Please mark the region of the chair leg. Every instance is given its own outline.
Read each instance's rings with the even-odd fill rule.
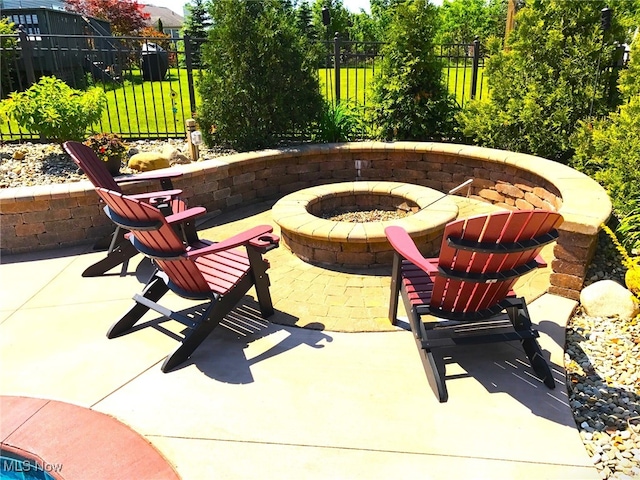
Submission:
[[[256,293],[261,313],[264,318],[273,315],[274,310],[270,293],[270,281],[267,272],[268,263],[264,260],[259,252],[251,248],[247,248],[247,252],[251,267],[252,280]]]
[[[161,367],[161,369],[164,373],[168,373],[179,365],[187,361],[195,350],[219,324],[227,313],[234,307],[237,302],[236,298],[232,296],[234,298],[223,297],[211,305],[204,314],[203,319],[199,324],[189,331],[179,346],[166,358]]]
[[[148,312],[149,307],[136,302],[122,317],[111,326],[106,336],[111,339],[125,334],[130,331],[137,321],[141,319],[144,314]],[[169,290],[165,282],[155,274],[147,284],[142,293],[143,297],[153,302],[157,301]]]
[[[128,260],[139,253],[131,243],[125,239],[112,250],[108,253],[106,257],[92,265],[83,271],[82,277],[93,277],[102,275],[113,268],[121,264],[127,264]],[[127,268],[123,267],[125,274]]]
[[[409,300],[404,289],[402,289],[402,294],[403,302],[409,318],[409,321],[428,382],[432,390],[441,403],[448,401],[448,393],[445,381],[445,374],[446,372],[443,358],[435,353],[431,348],[424,346],[428,341],[427,333],[422,323],[420,316]]]
[[[392,267],[391,286],[390,301],[389,305],[388,318],[392,325],[396,325],[397,321],[398,301],[400,291],[401,279],[401,270],[402,258],[395,252]]]
[[[440,356],[436,356],[432,350],[424,348],[420,340],[416,338],[416,341],[421,359],[427,378],[429,384],[441,404],[448,401],[448,393],[445,381],[445,368],[444,361]]]
[[[526,338],[521,340],[521,344],[526,354],[535,373],[549,389],[555,389],[555,381],[548,363],[543,356],[539,344],[535,338]],[[526,304],[523,299],[512,299],[512,305],[506,308],[510,320],[517,332],[522,331],[532,331],[532,325]]]

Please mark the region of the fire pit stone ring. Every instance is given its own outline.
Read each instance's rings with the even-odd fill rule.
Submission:
[[[451,198],[436,190],[427,187],[405,183],[377,181],[359,181],[329,184],[303,189],[281,198],[272,208],[273,220],[280,226],[282,242],[287,248],[304,261],[322,266],[347,267],[370,267],[391,265],[393,258],[393,251],[383,231],[387,226],[396,225],[403,227],[412,237],[424,255],[437,255],[441,243],[444,226],[458,215],[458,206]],[[357,210],[381,209],[386,210],[409,210],[413,212],[401,218],[381,221],[349,222],[322,218],[327,212],[350,209]]]

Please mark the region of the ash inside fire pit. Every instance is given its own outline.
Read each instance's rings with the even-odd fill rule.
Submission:
[[[327,212],[323,212],[321,218],[334,221],[355,223],[374,222],[392,220],[403,218],[413,213],[418,207],[411,208],[404,204],[392,210],[380,209],[362,209],[357,207],[337,209]]]

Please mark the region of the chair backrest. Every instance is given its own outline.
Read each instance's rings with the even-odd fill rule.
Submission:
[[[211,288],[205,280],[196,263],[186,257],[186,246],[177,234],[172,226],[167,223],[165,217],[159,209],[149,204],[104,188],[97,187],[96,191],[107,205],[107,214],[114,223],[129,230],[134,237],[134,246],[143,254],[154,259],[157,265],[169,278],[173,284],[172,289],[176,287],[181,292],[200,296],[211,292]]]
[[[91,148],[81,143],[73,141],[67,141],[62,145],[66,152],[70,155],[72,159],[85,174],[95,187],[102,187],[117,192],[122,193],[121,189],[115,181],[105,165]]]
[[[544,245],[557,238],[557,227],[564,221],[559,213],[539,210],[502,212],[463,219],[449,223],[445,229],[438,264],[439,274],[435,279],[429,308],[450,312],[463,313],[478,312],[496,305],[506,297],[519,277],[538,266],[535,259]]]

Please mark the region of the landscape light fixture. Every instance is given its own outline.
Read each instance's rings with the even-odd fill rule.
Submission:
[[[329,8],[327,6],[323,6],[321,11],[322,13],[322,22],[324,26],[329,26],[331,21]]]
[[[601,10],[601,29],[604,31],[608,31],[611,27],[612,13],[612,9],[607,6]]]

